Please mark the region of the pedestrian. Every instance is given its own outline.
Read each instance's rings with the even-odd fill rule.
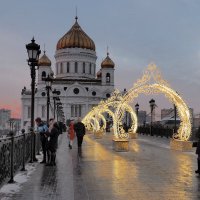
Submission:
[[[74,121],[72,120],[69,125],[68,135],[69,141],[69,148],[72,149],[72,146],[75,135],[74,126]]]
[[[123,125],[123,128],[126,133],[128,132],[128,127],[126,123],[124,121]]]
[[[78,148],[78,152],[79,156],[82,156],[82,146],[83,138],[85,134],[85,125],[81,122],[81,118],[78,118],[78,122],[76,124],[75,122],[74,129],[76,133],[77,139]]]
[[[197,161],[197,163],[198,169],[194,172],[200,174],[200,127],[199,127],[197,132],[197,136],[198,140],[197,142],[193,142],[193,147],[196,147]]]
[[[49,162],[45,165],[48,166],[54,166],[56,165],[55,161],[56,157],[56,152],[58,145],[57,146],[58,141],[58,137],[60,132],[59,131],[59,127],[56,121],[55,123],[53,119],[51,120],[50,121],[50,125],[51,127],[49,132],[48,133],[49,140],[48,141],[47,149],[50,156]]]
[[[46,151],[47,145],[47,138],[48,128],[46,124],[42,121],[40,117],[37,117],[35,120],[35,121],[37,125],[37,131],[38,131],[40,135],[40,139],[42,148],[43,156],[43,160],[39,163],[46,163],[47,149]]]

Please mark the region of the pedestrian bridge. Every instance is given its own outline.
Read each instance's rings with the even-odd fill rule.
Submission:
[[[76,140],[71,151],[68,147],[66,132],[59,136],[58,148],[56,162],[57,166],[46,166],[37,162],[29,163],[30,159],[30,133],[23,135],[1,139],[0,144],[1,169],[0,174],[1,187],[0,192],[0,199],[29,200],[49,199],[68,200],[92,200],[109,199],[125,200],[123,199],[150,200],[171,200],[178,199],[183,200],[200,199],[200,178],[195,175],[196,165],[196,156],[194,152],[184,152],[171,150],[169,146],[170,139],[165,137],[158,137],[140,134],[136,140],[130,140],[129,145],[130,147],[128,152],[117,152],[112,150],[112,133],[107,133],[100,139],[94,139],[94,134],[86,134],[83,144],[83,153],[81,158],[77,153]],[[36,156],[39,162],[42,158],[42,155],[38,155],[38,148],[36,144]],[[13,164],[11,168],[11,156],[13,156]],[[11,177],[11,169],[13,169],[13,177]],[[8,185],[8,181],[13,182]]]

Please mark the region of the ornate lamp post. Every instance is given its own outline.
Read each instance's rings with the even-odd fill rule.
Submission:
[[[137,117],[138,117],[139,106],[138,102],[135,106],[135,109]]]
[[[27,44],[26,47],[28,55],[28,65],[30,66],[31,74],[31,129],[34,130],[34,107],[35,89],[35,75],[36,77],[35,69],[36,71],[36,66],[38,66],[38,62],[40,53],[41,53],[40,49],[40,45],[36,44],[34,38],[31,41],[31,43]],[[34,132],[33,131],[33,135],[31,144],[33,148],[31,148],[31,161],[29,162],[37,161],[37,160],[35,156],[35,142],[36,140]]]
[[[54,120],[56,116],[55,117],[56,111],[56,101],[60,100],[61,99],[57,96],[60,94],[60,91],[58,91],[55,89],[51,92],[53,93],[54,107]]]
[[[174,106],[174,133],[176,133],[177,125],[177,118],[176,120],[177,116],[177,109],[175,103]]]
[[[47,124],[49,124],[49,113],[50,99],[50,92],[49,91],[51,90],[51,86],[52,84],[53,78],[48,75],[46,79],[45,80],[46,84],[47,96]]]
[[[151,112],[151,120],[150,131],[150,135],[153,135],[152,129],[152,125],[153,117],[152,119],[153,115],[153,111],[155,107],[155,101],[156,100],[152,99],[149,101]]]

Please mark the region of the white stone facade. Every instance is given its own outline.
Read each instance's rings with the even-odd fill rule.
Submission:
[[[114,67],[101,67],[101,77],[96,78],[96,60],[97,58],[95,50],[79,48],[75,47],[76,48],[70,48],[60,49],[56,50],[55,57],[55,67],[54,76],[55,80],[52,84],[52,90],[56,89],[60,91],[60,100],[62,104],[65,118],[65,122],[69,119],[75,119],[78,117],[84,117],[86,114],[93,106],[98,104],[101,100],[106,98],[110,96],[114,89]],[[35,118],[40,117],[46,122],[47,108],[46,84],[42,80],[42,76],[47,75],[52,73],[51,66],[40,66],[37,73],[37,77],[36,86],[37,88],[35,96],[35,110],[34,114]],[[31,106],[31,92],[25,88],[22,91],[21,102],[22,100],[22,127],[26,128],[26,127],[30,126]],[[51,104],[50,109],[50,119],[54,114],[53,110],[54,106],[53,96],[50,91],[50,100]],[[109,81],[107,77],[105,77],[109,75]]]

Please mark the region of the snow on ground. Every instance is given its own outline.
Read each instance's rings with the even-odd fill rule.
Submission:
[[[23,183],[27,182],[32,173],[36,170],[36,165],[37,167],[38,162],[34,163],[27,163],[25,167],[26,171],[20,171],[14,176],[14,180],[15,182],[10,184],[8,183],[2,186],[2,188],[0,188],[0,196],[6,196],[0,199],[2,200],[9,200],[11,195],[15,193],[19,192]],[[39,162],[42,160],[42,156],[40,154],[37,158]],[[9,193],[10,195],[8,195]]]

